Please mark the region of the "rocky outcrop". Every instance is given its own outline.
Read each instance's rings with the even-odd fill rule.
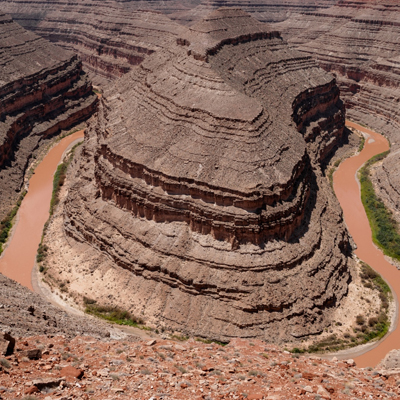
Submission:
[[[71,337],[79,335],[91,335],[101,338],[110,337],[110,332],[113,332],[113,328],[106,324],[89,317],[70,315],[58,307],[53,306],[39,295],[34,293],[10,279],[0,273],[0,331],[9,332],[15,337],[20,336],[29,336],[47,334],[62,334]],[[14,348],[15,340],[8,334],[4,334],[0,333],[0,348],[3,349],[3,341],[8,343],[6,349]],[[7,350],[7,355],[12,352]]]
[[[61,131],[85,119],[95,111],[96,97],[92,92],[91,86],[82,70],[82,65],[75,55],[58,48],[32,33],[25,30],[4,14],[0,14],[0,179],[0,218],[14,202],[23,183],[23,178],[32,153],[42,141]]]
[[[96,120],[86,133],[82,162],[64,205],[64,228],[70,243],[81,243],[79,252],[88,244],[105,256],[84,272],[85,295],[101,300],[96,293],[96,269],[105,266],[123,276],[124,286],[112,291],[105,287],[100,290],[102,301],[108,296],[137,315],[142,312],[148,322],[187,333],[224,340],[237,336],[257,337],[269,340],[287,340],[321,332],[330,322],[330,315],[346,293],[350,278],[347,263],[348,240],[338,205],[321,173],[320,163],[341,139],[344,127],[344,110],[334,78],[318,68],[311,58],[290,50],[279,34],[238,9],[221,9],[182,34],[171,48],[147,57],[139,67],[123,77],[104,94]]]

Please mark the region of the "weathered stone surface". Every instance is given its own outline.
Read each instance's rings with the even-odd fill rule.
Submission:
[[[22,186],[25,172],[32,154],[43,141],[62,130],[85,119],[95,110],[96,96],[92,93],[91,86],[82,71],[82,65],[75,55],[51,44],[34,34],[25,30],[6,15],[0,13],[0,220],[15,201]]]
[[[84,373],[85,372],[72,366],[68,366],[63,368],[60,371],[60,375],[63,377],[71,377],[73,378],[80,379],[83,377]]]
[[[171,39],[175,41],[179,26],[163,15],[154,11],[161,12],[183,24],[193,23],[205,17],[213,10],[227,4],[222,1],[179,0],[159,1],[123,1],[73,0],[66,3],[61,0],[49,1],[0,0],[0,6],[3,11],[11,14],[15,20],[27,29],[31,30],[45,38],[79,54],[93,82],[101,85],[130,71],[132,65],[140,64],[146,56],[161,48],[169,47]],[[287,0],[283,3],[277,0],[265,0],[254,3],[238,0],[234,5],[250,13],[263,22],[282,21],[289,17],[292,13],[302,11],[309,12],[324,9],[336,3],[337,0],[321,0],[316,3],[314,0]]]
[[[104,94],[96,123],[92,123],[86,137],[81,170],[65,204],[65,231],[72,238],[100,250],[105,257],[91,265],[89,275],[85,275],[85,293],[103,302],[106,296],[136,314],[143,312],[146,318],[171,329],[223,340],[236,336],[261,337],[267,340],[278,340],[318,333],[329,323],[330,315],[345,294],[350,277],[347,266],[347,239],[340,210],[321,172],[320,163],[341,139],[344,127],[344,110],[334,78],[317,67],[311,58],[290,50],[278,34],[239,10],[221,9],[185,32],[171,48],[147,57],[139,67],[123,77]],[[90,286],[98,286],[92,272],[105,266],[119,270],[125,285],[109,292],[105,287],[96,293]],[[130,300],[121,300],[123,292]]]
[[[50,389],[54,389],[59,386],[63,379],[64,378],[50,377],[48,378],[44,378],[33,380],[33,386],[35,386],[41,391]]]
[[[14,350],[15,344],[15,338],[14,338],[8,333],[4,332],[0,332],[0,354],[4,356],[7,356],[12,354]]]
[[[50,41],[54,42],[68,50],[76,52],[82,60],[94,84],[104,84],[130,71],[132,66],[140,64],[146,56],[159,49],[170,46],[171,42],[175,41],[179,31],[179,25],[159,12],[143,11],[152,7],[140,2],[128,2],[88,0],[84,2],[76,0],[66,3],[60,0],[52,2],[43,1],[33,2],[16,2],[0,1],[1,9],[11,14],[17,22]],[[157,2],[158,6],[163,2]]]
[[[130,345],[123,341],[97,341],[87,337],[79,337],[69,341],[59,336],[50,339],[42,336],[29,338],[30,345],[34,345],[36,340],[40,340],[45,346],[51,341],[54,345],[50,357],[46,360],[21,363],[13,366],[9,374],[0,373],[0,392],[4,399],[14,399],[17,393],[34,393],[38,391],[30,380],[32,376],[50,380],[54,379],[54,371],[48,372],[43,370],[43,364],[53,364],[53,359],[62,358],[66,343],[75,356],[84,356],[87,365],[84,376],[81,381],[59,382],[59,386],[36,396],[42,399],[85,399],[108,400],[117,398],[123,393],[121,398],[155,400],[165,398],[177,400],[200,399],[234,399],[238,400],[255,399],[272,400],[295,399],[330,399],[334,400],[355,399],[380,399],[384,396],[389,399],[398,399],[400,395],[399,376],[387,375],[384,371],[367,368],[348,367],[342,363],[325,360],[311,360],[306,356],[295,357],[258,340],[234,340],[227,346],[200,343],[192,339],[181,344],[185,351],[175,350],[172,359],[163,347],[171,347],[172,340],[160,340],[156,346],[146,346],[144,341]],[[104,365],[116,356],[121,350],[125,350],[118,356],[122,363],[113,365],[109,378],[102,377]],[[300,371],[308,371],[315,376],[312,382],[301,377]],[[135,350],[135,356],[127,360],[126,353]],[[199,364],[203,364],[207,372],[197,370]],[[235,371],[231,372],[234,364]]]
[[[37,349],[30,349],[22,351],[20,354],[23,357],[27,357],[28,359],[35,360],[42,358],[42,353],[41,349]]]
[[[75,336],[79,334],[90,334],[99,337],[105,337],[110,336],[110,327],[100,321],[77,316],[69,315],[61,309],[50,304],[37,294],[31,292],[31,291],[6,277],[0,274],[0,330],[11,332],[12,336],[24,336],[44,334],[65,334],[69,336]],[[30,314],[27,310],[32,305],[35,309],[35,315]]]

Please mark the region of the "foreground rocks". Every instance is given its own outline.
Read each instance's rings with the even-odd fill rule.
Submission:
[[[217,344],[206,344],[192,340],[181,342],[157,339],[155,343],[141,342],[130,343],[118,341],[99,341],[87,336],[69,340],[61,336],[39,336],[19,340],[14,355],[8,357],[3,364],[8,366],[0,371],[0,395],[2,399],[19,399],[29,395],[39,399],[107,399],[128,398],[141,400],[178,399],[254,399],[282,400],[287,399],[392,399],[400,397],[399,374],[388,376],[386,370],[360,369],[355,366],[353,361],[329,362],[316,357],[299,357],[264,344],[257,340],[252,342],[236,339],[224,347]],[[21,349],[39,347],[44,350],[41,360],[29,360],[21,356]]]
[[[76,175],[63,208],[64,226],[55,221],[47,233],[46,243],[54,261],[47,268],[68,292],[112,305],[118,305],[158,327],[225,341],[238,336],[263,338],[267,340],[290,340],[321,332],[331,321],[331,315],[347,293],[350,276],[347,262],[348,242],[339,207],[321,170],[321,163],[341,140],[344,129],[344,110],[334,78],[324,73],[311,59],[289,49],[279,34],[239,10],[221,9],[183,34],[170,49],[148,56],[142,64],[104,93],[97,119],[87,131],[80,164],[75,166]]]
[[[33,293],[29,290],[12,280],[0,274],[0,331],[7,332],[0,336],[0,353],[6,355],[14,350],[14,337],[21,336],[48,334],[63,334],[69,337],[81,334],[88,334],[99,338],[108,337],[113,334],[113,330],[111,326],[86,316],[75,316],[67,313],[59,308],[52,305],[37,294]],[[36,352],[28,352],[23,355],[29,359],[40,357]]]
[[[86,119],[94,112],[97,101],[91,86],[82,70],[82,65],[76,55],[55,46],[18,25],[10,17],[0,13],[0,221],[15,203],[23,184],[23,179],[30,161],[41,144],[54,135]]]

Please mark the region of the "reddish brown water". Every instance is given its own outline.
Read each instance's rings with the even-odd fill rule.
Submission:
[[[0,272],[10,278],[16,281],[32,290],[31,276],[39,243],[40,243],[43,227],[49,216],[49,209],[52,192],[53,176],[59,162],[64,152],[71,143],[80,138],[83,138],[83,129],[63,139],[54,147],[49,152],[38,166],[29,183],[29,190],[22,203],[18,215],[18,221],[13,235],[8,246],[0,260]]]
[[[368,160],[375,155],[383,152],[389,149],[388,141],[382,136],[372,131],[357,124],[347,122],[346,125],[357,129],[369,135],[362,152],[358,155],[350,158],[341,163],[334,175],[334,189],[343,210],[345,221],[349,231],[357,245],[356,255],[365,262],[381,274],[384,279],[390,284],[392,289],[399,298],[400,292],[400,272],[392,265],[386,261],[381,251],[376,248],[372,241],[372,235],[369,223],[360,196],[360,190],[356,175],[358,169]],[[376,366],[390,350],[400,348],[400,330],[398,325],[393,332],[386,336],[384,340],[380,342],[378,346],[360,356],[355,358],[358,367]]]

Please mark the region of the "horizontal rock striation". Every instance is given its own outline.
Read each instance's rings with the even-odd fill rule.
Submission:
[[[1,9],[13,16],[14,20],[29,30],[69,50],[76,52],[82,60],[94,84],[104,85],[130,71],[132,66],[140,64],[146,56],[159,49],[170,47],[179,31],[179,27],[171,18],[182,24],[192,24],[226,3],[221,1],[180,0],[130,1],[109,0],[105,1],[91,0],[74,0],[67,2],[57,0],[50,2],[43,0],[0,0]],[[327,9],[339,0],[322,0],[317,3],[313,0],[288,0],[284,2],[276,0],[264,0],[256,3],[238,1],[230,5],[242,8],[263,22],[275,22],[285,20],[293,13],[304,11],[310,12]],[[166,17],[160,13],[168,15],[171,19]]]
[[[9,332],[14,336],[53,335],[58,334],[62,334],[68,337],[74,337],[80,335],[91,335],[98,338],[104,338],[109,337],[112,332],[114,337],[118,333],[113,331],[109,325],[105,323],[86,316],[71,315],[43,299],[40,294],[32,293],[30,290],[14,281],[0,274],[0,329],[5,332]]]
[[[6,15],[0,13],[0,174],[0,189],[1,197],[0,217],[4,214],[15,200],[21,188],[26,169],[33,152],[43,140],[85,119],[94,112],[97,101],[90,84],[82,71],[82,65],[75,55],[58,48],[32,33],[25,30]]]
[[[94,271],[101,269],[117,270],[124,283],[117,291],[101,287],[101,299],[112,298],[136,314],[143,312],[147,320],[182,332],[223,340],[238,336],[257,337],[269,340],[287,340],[321,332],[330,322],[331,314],[346,293],[350,277],[347,264],[348,241],[340,210],[321,171],[320,163],[341,139],[344,127],[344,110],[334,78],[324,72],[307,56],[289,49],[286,42],[275,32],[238,9],[220,9],[191,28],[181,32],[174,45],[147,57],[142,63],[115,83],[102,98],[96,121],[92,121],[86,134],[81,163],[64,205],[64,227],[70,246],[81,249],[88,245],[101,253],[101,261],[90,266],[90,273],[84,276],[86,296],[100,300]]]
[[[10,13],[16,21],[27,29],[31,30],[50,41],[78,54],[90,76],[93,83],[102,85],[129,72],[132,66],[140,64],[146,56],[159,49],[170,46],[171,42],[175,40],[180,27],[159,12],[143,11],[138,11],[137,7],[152,3],[140,2],[97,1],[89,0],[84,2],[76,0],[67,3],[61,0],[57,0],[53,2],[41,1],[26,2],[22,1],[11,2],[5,1],[0,1],[0,5],[4,11]],[[168,1],[162,4],[168,4],[173,3]]]
[[[234,1],[214,0],[206,0],[188,10],[175,10],[168,14],[170,18],[186,25],[190,25],[205,17],[212,11],[225,6],[237,7],[242,9],[250,14],[255,18],[260,21],[268,23],[284,21],[293,14],[297,14],[301,12],[314,12],[326,9],[336,4],[339,0],[321,0],[317,1],[311,0],[274,0],[248,1],[238,0]],[[162,9],[159,4],[156,9]]]

